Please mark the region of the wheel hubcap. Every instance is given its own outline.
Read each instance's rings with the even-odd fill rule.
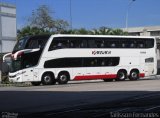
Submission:
[[[121,80],[125,79],[125,74],[124,73],[120,73],[119,76],[120,81]]]
[[[61,75],[60,78],[61,81],[66,81],[67,80],[67,76],[65,75]]]
[[[131,74],[132,78],[137,78],[137,74],[138,73],[134,72]]]
[[[45,82],[50,82],[51,78],[50,76],[45,76],[44,78]]]

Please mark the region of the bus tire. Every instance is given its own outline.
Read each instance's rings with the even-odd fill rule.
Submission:
[[[104,82],[112,82],[114,80],[112,79],[103,79]]]
[[[48,72],[44,74],[43,73],[42,80],[42,84],[45,85],[52,85],[56,83],[56,81],[54,77],[54,74],[52,72]]]
[[[58,84],[67,84],[70,78],[70,77],[68,72],[60,72],[58,75],[58,79],[57,80]]]
[[[140,79],[139,78],[139,71],[137,70],[132,70],[130,73],[129,78],[131,81],[136,80]]]
[[[125,70],[119,70],[117,74],[116,81],[125,81],[123,80],[127,79],[127,71]]]
[[[41,83],[42,82],[31,82],[32,86],[39,86]]]

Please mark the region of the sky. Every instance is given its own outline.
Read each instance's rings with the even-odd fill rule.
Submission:
[[[128,12],[128,27],[152,26],[156,26],[159,25],[160,27],[160,0],[136,0],[129,5],[129,3],[133,0],[71,0],[72,27],[75,29],[76,28],[82,28],[91,29],[98,28],[103,26],[113,28],[122,28],[126,27],[126,22],[127,10]],[[52,16],[57,19],[62,19],[67,21],[70,22],[70,0],[0,0],[0,2],[5,2],[13,4],[15,4],[17,9],[17,27],[20,28],[24,27],[28,22],[27,21],[28,17],[31,16],[33,10],[35,10],[41,5],[46,5],[50,7],[53,12]]]

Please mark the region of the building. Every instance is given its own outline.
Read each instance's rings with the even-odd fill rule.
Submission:
[[[16,6],[9,4],[4,3],[0,3],[0,53],[5,53],[10,52],[12,51],[16,41]]]
[[[127,31],[129,35],[134,36],[152,36],[157,38],[157,56],[158,64],[158,68],[160,68],[160,26],[150,26],[148,27],[138,27],[126,28],[122,28],[123,31]]]
[[[127,28],[127,29],[125,28],[121,29],[128,32],[130,34],[128,35],[137,36],[154,36],[160,39],[160,26],[151,26],[147,27],[135,27]]]

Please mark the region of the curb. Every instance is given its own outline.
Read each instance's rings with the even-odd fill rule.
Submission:
[[[6,84],[0,83],[0,87],[27,87],[32,86],[31,83],[10,83]]]

